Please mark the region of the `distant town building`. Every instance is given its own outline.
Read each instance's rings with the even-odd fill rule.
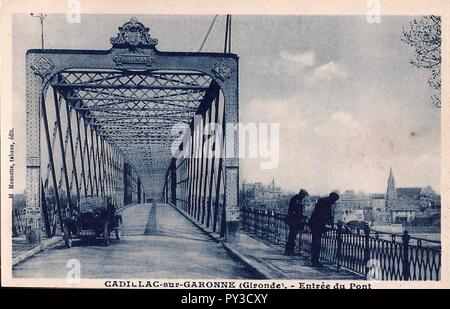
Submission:
[[[390,168],[387,183],[386,194],[366,194],[362,192],[357,193],[353,190],[347,190],[341,193],[341,198],[337,204],[334,211],[335,222],[342,221],[345,223],[352,221],[364,221],[370,224],[392,224],[413,225],[420,224],[424,225],[428,222],[436,222],[440,216],[440,196],[429,186],[423,187],[396,187],[396,182],[392,168]]]
[[[351,221],[364,221],[364,210],[360,209],[357,209],[353,210],[345,210],[342,214],[342,221],[345,223],[347,223]]]
[[[390,167],[389,177],[388,178],[387,189],[385,199],[385,207],[386,209],[390,209],[392,206],[391,202],[397,200],[397,191],[395,185],[395,179],[393,174],[392,167]]]
[[[382,221],[389,223],[404,224],[415,224],[416,218],[424,218],[438,214],[440,215],[440,197],[430,186],[420,187],[395,187],[395,179],[391,167],[388,179],[385,201],[385,214],[381,215]],[[433,209],[436,211],[429,211]]]
[[[334,210],[335,221],[342,221],[345,223],[352,221],[370,221],[371,212],[372,208],[372,201],[371,197],[363,192],[356,192],[352,190],[346,190],[339,196],[341,197]],[[369,214],[367,209],[370,209]]]
[[[275,180],[271,180],[273,181],[268,185],[264,185],[262,182],[250,183],[243,182],[241,193],[241,200],[244,199],[244,203],[251,207],[276,208],[280,207],[286,203],[287,196],[282,192],[281,188],[275,184]]]

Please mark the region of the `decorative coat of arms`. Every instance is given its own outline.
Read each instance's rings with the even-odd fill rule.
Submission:
[[[134,17],[132,17],[129,22],[125,23],[123,26],[118,28],[119,32],[117,36],[110,39],[110,41],[114,48],[128,48],[130,51],[139,48],[153,48],[158,44],[158,40],[150,37],[149,28],[145,26]]]
[[[149,28],[145,26],[134,17],[132,17],[129,22],[125,23],[122,27],[119,27],[119,32],[117,36],[110,39],[110,41],[114,48],[127,48],[128,52],[116,55],[114,59],[118,67],[145,69],[151,66],[153,61],[152,51],[144,53],[143,49],[154,49],[158,42],[158,40],[150,37]]]

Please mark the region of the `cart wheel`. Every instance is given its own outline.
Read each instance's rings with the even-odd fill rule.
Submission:
[[[103,241],[105,246],[109,246],[110,242],[110,231],[108,227],[108,224],[105,224],[104,231]]]
[[[72,237],[70,232],[66,224],[64,224],[63,227],[63,237],[65,244],[67,248],[71,248],[72,246]]]

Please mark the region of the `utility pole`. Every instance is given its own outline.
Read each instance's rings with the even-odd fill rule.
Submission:
[[[231,53],[231,15],[227,14],[229,15],[226,15],[225,38],[224,53]]]
[[[30,15],[33,17],[39,18],[40,19],[41,27],[41,49],[43,50],[45,49],[44,40],[44,21],[47,16],[47,15],[42,13],[38,14],[31,13]]]

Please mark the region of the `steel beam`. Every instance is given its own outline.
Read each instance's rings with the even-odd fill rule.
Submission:
[[[41,108],[44,126],[44,131],[46,139],[47,149],[49,160],[49,166],[51,174],[52,181],[54,193],[55,202],[59,221],[62,232],[63,228],[62,224],[63,224],[60,201],[59,192],[57,182],[53,153],[53,149],[50,137],[50,134],[48,124],[48,120],[45,99],[42,95],[41,102]],[[43,188],[42,191],[43,207],[47,208],[45,201],[45,191]],[[46,225],[47,232],[50,227]],[[49,221],[45,223],[49,225]],[[51,233],[50,235],[50,236],[54,233]],[[48,218],[48,213],[47,216]]]
[[[78,139],[78,146],[80,150],[81,173],[83,184],[84,191],[84,195],[87,196],[88,194],[85,166],[84,158],[85,150],[82,144],[81,138],[80,119],[81,115],[78,113],[76,113],[76,120]]]
[[[193,181],[193,177],[194,163],[193,159],[194,151],[193,138],[194,136],[191,132],[191,136],[189,138],[189,144],[188,142],[189,148],[189,155],[190,155],[188,159],[188,179],[189,177],[188,186],[188,196],[187,200],[188,206],[188,212],[191,216],[192,214],[192,206],[193,206],[191,202],[192,197]]]
[[[140,179],[138,179],[137,184],[137,203],[141,203],[141,183]]]
[[[84,120],[83,122],[84,126],[84,133],[85,131],[84,137],[85,145],[86,155],[88,166],[88,174],[90,191],[90,195],[93,196],[94,194],[94,182],[92,178],[91,158],[91,148],[90,150],[88,139],[89,141],[88,127]]]
[[[204,166],[204,152],[205,138],[205,134],[204,136],[206,122],[204,113],[202,113],[201,129],[199,133],[201,137],[200,142],[201,146],[199,150],[200,153],[199,158],[200,163],[199,174],[198,185],[197,183],[198,189],[198,196],[196,202],[198,210],[197,219],[197,221],[201,221],[202,213],[202,207],[201,203],[203,190],[203,186]],[[200,222],[203,224],[204,222]]]
[[[79,185],[77,168],[76,163],[76,154],[74,148],[74,143],[73,139],[72,128],[71,113],[69,103],[68,105],[66,101],[66,107],[65,105],[67,118],[67,123],[69,135],[69,143],[71,151],[72,167],[73,174],[74,176],[77,195],[77,200],[79,203],[80,197],[80,189]]]
[[[132,183],[131,168],[131,164],[126,162],[124,162],[123,172],[124,186],[124,206],[125,206],[132,203]]]
[[[171,160],[170,167],[170,174],[171,194],[171,203],[176,206],[177,204],[177,196],[176,192],[177,186],[176,165],[176,158],[172,158]]]
[[[96,192],[96,196],[100,196],[99,193],[100,191],[101,193],[100,187],[99,189],[100,186],[97,175],[97,153],[96,148],[94,145],[94,132],[91,128],[90,132],[91,142],[91,148],[92,162],[92,166],[94,174],[93,176],[94,178]]]
[[[41,205],[43,215],[44,223],[44,227],[46,232],[47,238],[50,238],[54,235],[52,235],[50,219],[49,218],[48,208],[46,203],[45,192],[44,187],[42,181],[41,184],[41,197],[42,207]]]
[[[61,106],[60,98],[55,90],[54,92],[53,90],[54,98],[54,102],[56,118],[58,130],[58,133],[60,148],[63,175],[67,193],[66,191],[68,202],[68,206],[67,204],[69,211],[71,208],[71,192],[66,160],[66,149],[65,144],[66,144],[63,139],[62,130],[60,110]]]

